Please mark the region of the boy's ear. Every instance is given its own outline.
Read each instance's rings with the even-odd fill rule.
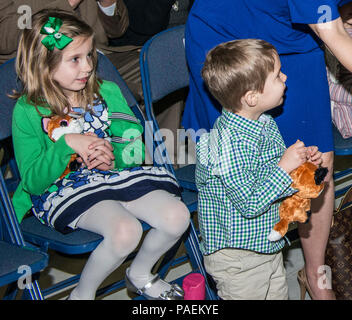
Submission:
[[[253,107],[257,105],[258,99],[258,93],[255,91],[247,91],[244,96],[243,98],[248,106]]]

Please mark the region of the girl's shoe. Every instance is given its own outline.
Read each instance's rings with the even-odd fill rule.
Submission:
[[[183,300],[184,296],[184,292],[183,290],[179,285],[175,284],[171,284],[171,289],[163,292],[158,296],[160,297],[152,297],[145,293],[146,290],[151,287],[158,281],[164,281],[162,280],[161,280],[158,274],[152,279],[142,288],[137,288],[128,277],[128,273],[129,269],[126,270],[125,279],[126,287],[127,289],[144,297],[148,300]]]
[[[300,271],[298,271],[297,279],[299,283],[300,287],[300,298],[301,300],[305,300],[305,297],[307,290],[309,295],[312,299],[312,291],[308,282],[307,276],[305,270],[304,266]]]

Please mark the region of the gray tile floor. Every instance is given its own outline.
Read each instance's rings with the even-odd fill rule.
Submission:
[[[49,265],[41,274],[39,282],[40,286],[42,289],[66,279],[71,276],[80,273],[87,259],[88,255],[72,256],[64,255],[49,251],[50,258]],[[300,292],[297,280],[297,273],[304,265],[303,255],[298,241],[295,241],[290,247],[286,247],[284,251],[284,262],[286,270],[289,289],[289,300],[300,300]],[[167,281],[171,281],[192,271],[189,263],[185,263],[170,271],[166,278]],[[100,300],[129,300],[134,297],[125,288],[102,297],[97,298]],[[110,275],[102,285],[102,287],[122,278],[129,263],[125,263],[118,269]],[[50,300],[65,300],[74,286],[46,298]],[[0,297],[2,297],[5,288],[0,288]],[[308,293],[305,299],[309,299]],[[183,247],[181,248],[180,253],[181,255]]]
[[[44,288],[51,284],[56,283],[69,277],[69,276],[79,272],[83,267],[87,257],[86,255],[73,258],[72,256],[66,256],[52,252],[50,256],[50,267],[43,272],[40,278],[40,286]],[[300,300],[300,292],[299,285],[297,281],[297,273],[304,265],[304,260],[302,250],[300,246],[299,241],[295,241],[291,246],[284,249],[284,262],[286,270],[289,289],[289,300]],[[185,263],[180,266],[175,268],[170,271],[166,279],[171,281],[191,271],[191,267],[189,263]],[[129,300],[134,296],[130,296],[126,289],[124,289],[99,298],[103,300]],[[128,264],[126,263],[117,270],[104,282],[103,286],[122,277]],[[71,290],[66,289],[65,291],[48,298],[54,300],[61,299],[65,299]],[[309,299],[309,295],[307,294],[305,299]]]
[[[302,249],[298,240],[291,245],[291,246],[286,248],[283,252],[284,256],[284,263],[286,271],[286,276],[289,289],[289,300],[300,300],[300,291],[299,284],[297,280],[297,274],[299,270],[303,268],[304,264],[304,259]],[[306,294],[306,299],[310,300],[309,294]]]

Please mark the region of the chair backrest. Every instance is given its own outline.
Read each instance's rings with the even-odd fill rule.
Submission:
[[[3,147],[4,152],[3,157],[0,161],[8,163],[10,161],[9,157],[11,157],[9,147],[9,143],[8,139],[11,135],[12,112],[16,101],[8,97],[7,94],[12,92],[13,89],[17,90],[21,90],[21,84],[17,78],[15,68],[14,60],[9,60],[9,61],[0,66],[0,143],[1,141],[0,147]],[[7,188],[3,174],[5,166],[2,165],[0,173],[0,201],[1,199],[0,208],[0,240],[5,240],[11,243],[19,245],[24,245],[24,240],[15,216],[14,210],[8,193]]]
[[[147,41],[141,50],[140,59],[140,66],[145,106],[148,123],[146,127],[146,135],[153,137],[153,147],[154,149],[153,156],[154,165],[159,165],[162,163],[169,171],[175,173],[166,149],[159,148],[164,143],[159,131],[159,127],[153,112],[153,104],[172,93],[189,86],[189,73],[185,53],[185,42],[184,38],[185,26],[181,25],[176,27],[168,29],[159,33]],[[150,126],[150,121],[153,125],[152,129]]]
[[[149,81],[150,90],[144,90],[144,92],[149,91],[151,96],[145,97],[145,99],[150,99],[151,102],[155,102],[161,99],[170,93],[182,88],[187,87],[189,83],[189,73],[186,61],[184,36],[185,28],[184,24],[176,27],[168,29],[154,36],[143,46],[140,57],[141,67],[141,71],[144,75],[143,87],[147,85],[145,81]]]
[[[122,79],[118,71],[108,58],[104,55],[99,53],[98,58],[97,73],[102,79],[112,81],[116,83],[117,83],[121,90],[123,95],[125,98],[130,108],[138,104],[134,97],[130,90]]]
[[[113,81],[113,82],[117,83],[129,107],[131,108],[135,115],[139,120],[141,124],[145,130],[145,135],[148,135],[146,125],[145,119],[143,113],[140,108],[139,105],[134,96],[120,75],[118,71],[109,59],[103,54],[98,54],[98,61],[97,72],[100,77],[105,80]],[[146,145],[147,151],[151,154],[152,150],[152,146]]]
[[[342,137],[341,133],[338,130],[334,124],[333,125],[334,147],[334,151],[335,155],[340,156],[345,156],[352,155],[352,137],[346,139]]]
[[[20,82],[17,77],[15,70],[15,61],[16,60],[12,59],[0,66],[0,119],[1,123],[0,128],[0,141],[11,136],[11,132],[12,114],[13,110],[16,100],[9,98],[6,94],[11,94],[13,90],[20,90],[22,86]]]

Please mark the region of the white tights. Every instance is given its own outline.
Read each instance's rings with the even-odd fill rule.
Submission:
[[[163,190],[155,190],[136,200],[129,202],[119,202],[112,200],[107,200],[100,202],[93,206],[82,215],[77,224],[79,228],[94,232],[102,235],[104,239],[91,254],[82,272],[80,280],[77,286],[70,295],[70,299],[81,299],[90,300],[95,298],[96,291],[99,286],[110,273],[119,267],[130,253],[138,246],[143,232],[141,224],[138,219],[147,222],[151,227],[129,269],[129,277],[136,286],[142,287],[152,279],[151,269],[161,256],[176,243],[188,227],[190,217],[187,207],[173,195]],[[157,296],[163,291],[169,288],[167,283],[160,281],[147,292],[150,296]]]

